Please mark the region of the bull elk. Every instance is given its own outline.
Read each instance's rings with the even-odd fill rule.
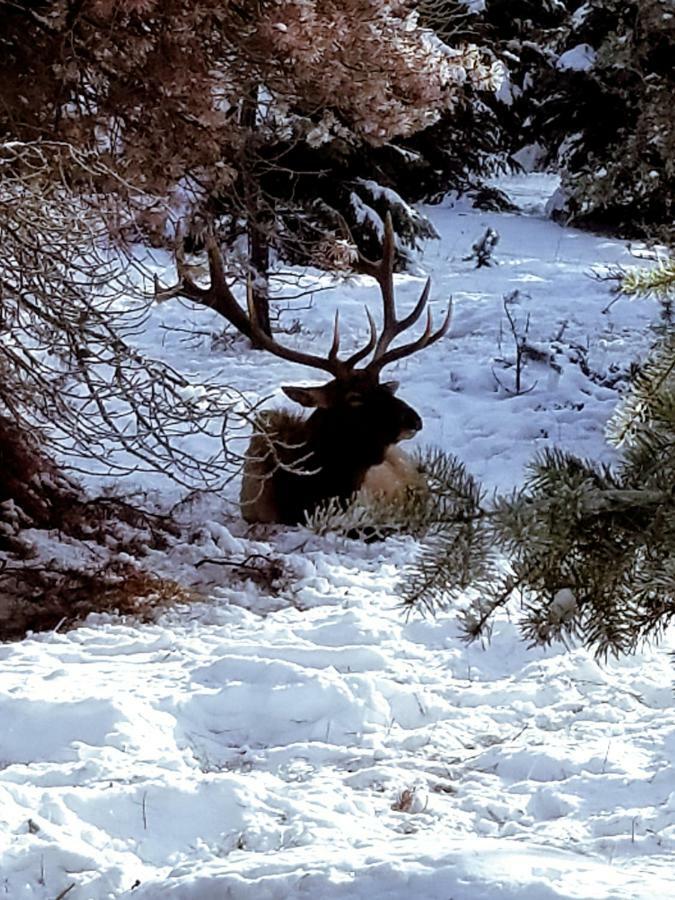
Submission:
[[[329,373],[331,380],[320,386],[282,386],[282,390],[292,400],[314,410],[308,417],[279,410],[263,413],[247,450],[240,497],[244,519],[250,522],[300,523],[320,505],[333,497],[343,502],[362,489],[386,492],[415,476],[412,465],[395,445],[419,432],[423,421],[413,408],[395,395],[399,383],[392,381],[380,382],[382,368],[436,342],[448,331],[452,307],[450,303],[441,327],[433,331],[431,311],[427,308],[430,288],[429,278],[412,312],[398,320],[394,300],[394,237],[390,216],[386,219],[382,259],[376,263],[359,254],[357,270],[375,278],[380,288],[384,317],[379,337],[371,312],[366,309],[370,331],[368,343],[345,359],[339,359],[340,336],[339,317],[336,313],[331,347],[326,357],[295,350],[279,343],[260,328],[253,314],[244,312],[226,282],[221,255],[212,237],[208,243],[210,287],[196,286],[178,259],[179,285],[156,292],[160,300],[180,294],[210,307],[224,315],[239,331],[275,356]],[[416,340],[391,348],[391,342],[418,321],[427,307],[426,327]],[[356,367],[372,353],[371,359],[360,368]]]

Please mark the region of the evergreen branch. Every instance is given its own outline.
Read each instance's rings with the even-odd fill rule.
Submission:
[[[460,626],[467,642],[472,642],[481,637],[489,635],[492,621],[497,611],[506,607],[511,600],[515,592],[523,589],[526,585],[531,572],[523,572],[520,576],[506,575],[496,589],[493,587],[493,597],[481,597],[460,613]]]
[[[675,292],[675,257],[670,257],[666,259],[660,259],[654,268],[632,268],[622,271],[620,290],[623,294],[633,296],[645,296],[651,294],[662,296]]]
[[[637,439],[639,432],[660,418],[660,412],[664,403],[672,402],[672,397],[675,392],[675,332],[670,332],[656,347],[640,372],[636,375],[629,391],[607,426],[608,439],[616,446],[633,442]]]
[[[644,640],[658,638],[675,615],[675,415],[657,433],[645,429],[643,457],[658,447],[660,461],[655,474],[644,466],[613,470],[558,450],[547,450],[534,459],[523,487],[509,496],[496,496],[488,507],[471,504],[481,492],[476,484],[465,485],[464,503],[451,504],[423,544],[419,555],[398,584],[404,606],[409,610],[420,608],[432,614],[474,595],[457,615],[467,641],[488,635],[495,615],[506,607],[518,592],[525,602],[520,624],[523,636],[534,644],[548,644],[553,640],[579,639],[601,656],[631,652]],[[467,475],[460,468],[455,473],[455,486]],[[503,574],[504,560],[510,563],[511,573]]]

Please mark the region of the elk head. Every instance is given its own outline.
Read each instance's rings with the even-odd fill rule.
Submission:
[[[395,396],[399,382],[392,381],[381,383],[377,378],[363,369],[318,387],[285,386],[281,388],[289,398],[305,407],[313,408],[314,412],[307,420],[307,436],[312,440],[312,449],[318,461],[325,462],[334,454],[353,470],[355,466],[365,469],[382,462],[387,447],[414,436],[422,427],[421,418],[409,405]]]
[[[429,279],[410,314],[398,320],[394,300],[394,238],[391,220],[387,215],[382,260],[374,262],[359,254],[357,270],[376,278],[380,289],[383,309],[382,326],[379,336],[371,312],[366,309],[371,334],[366,344],[346,359],[339,358],[340,339],[339,314],[335,317],[332,344],[326,357],[310,354],[284,346],[260,329],[253,314],[244,312],[226,283],[221,254],[212,238],[207,245],[211,283],[208,288],[199,287],[186,275],[182,260],[178,259],[180,282],[176,287],[156,292],[160,300],[180,294],[219,311],[246,336],[273,355],[314,368],[332,376],[323,386],[283,386],[283,390],[290,399],[315,411],[306,419],[276,414],[274,418],[274,437],[254,435],[248,450],[242,486],[242,510],[247,521],[274,521],[292,524],[301,522],[316,506],[334,496],[344,501],[362,486],[368,470],[382,463],[389,448],[421,430],[422,420],[414,409],[394,395],[399,383],[379,381],[382,368],[438,341],[450,326],[451,304],[439,329],[433,330],[431,312],[427,309],[425,331],[414,340],[392,348],[391,343],[419,320],[428,303],[430,284]],[[297,461],[302,460],[302,472],[298,471]],[[370,355],[370,361],[358,367]]]

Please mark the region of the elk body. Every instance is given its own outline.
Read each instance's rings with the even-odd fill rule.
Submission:
[[[242,482],[241,499],[242,515],[249,522],[280,522],[295,525],[330,497],[345,501],[360,489],[373,494],[390,494],[401,489],[416,476],[414,466],[393,445],[413,435],[423,426],[420,417],[410,406],[394,396],[396,382],[382,384],[352,384],[343,392],[342,385],[325,398],[321,388],[312,389],[311,399],[323,403],[307,418],[281,411],[264,414],[260,421],[260,430],[251,440]],[[283,388],[289,397],[302,403],[307,400],[303,388]]]
[[[182,294],[210,306],[225,315],[239,330],[273,355],[327,372],[332,380],[320,386],[283,386],[283,391],[290,399],[314,411],[307,417],[282,411],[263,412],[247,451],[240,497],[243,517],[250,522],[300,523],[319,506],[332,498],[344,502],[359,490],[375,493],[391,493],[409,481],[420,480],[412,464],[396,445],[422,429],[422,419],[412,407],[394,395],[399,383],[379,381],[383,367],[434,343],[447,332],[450,322],[450,305],[441,327],[434,331],[429,309],[424,332],[415,340],[391,349],[390,343],[418,320],[427,306],[430,286],[429,279],[411,314],[399,320],[396,316],[393,281],[394,241],[391,219],[387,216],[382,260],[374,263],[359,254],[359,270],[375,277],[380,288],[383,308],[382,330],[379,335],[370,312],[366,310],[371,333],[367,344],[346,359],[339,359],[339,322],[336,314],[332,345],[326,357],[309,354],[286,347],[262,331],[254,320],[241,309],[225,280],[220,253],[212,240],[208,245],[211,286],[203,289],[183,275],[180,285],[161,292],[161,298]],[[372,354],[367,364],[357,365]]]

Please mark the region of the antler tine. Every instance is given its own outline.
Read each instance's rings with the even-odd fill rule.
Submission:
[[[395,310],[394,293],[394,281],[393,274],[395,251],[395,243],[393,225],[391,214],[386,212],[381,262],[376,265],[377,271],[375,275],[381,291],[383,310],[383,327],[375,349],[374,359],[384,352],[393,338],[399,333]]]
[[[393,340],[413,325],[421,316],[428,303],[432,279],[428,278],[414,307],[408,315],[399,320],[396,317],[393,270],[394,266],[395,242],[391,216],[388,212],[385,219],[382,259],[378,262],[373,262],[359,253],[359,270],[375,278],[380,288],[383,308],[383,325],[381,333],[374,346],[373,357],[365,367],[366,371],[378,374],[385,365],[402,358],[434,343],[447,333],[450,326],[452,311],[452,299],[440,328],[434,332],[431,311],[427,308],[427,319],[424,331],[418,339],[391,350],[388,349]],[[349,359],[349,363],[353,364],[368,354],[365,352]],[[372,318],[369,313],[369,318],[372,333]]]
[[[377,331],[375,322],[369,309],[365,307],[367,317],[370,330],[370,336],[368,342],[361,349],[357,351],[345,361],[345,365],[352,368],[372,351],[375,346],[377,339]]]
[[[333,341],[328,356],[328,361],[340,362],[338,359],[338,355],[340,343],[339,320],[339,310],[336,310],[335,315],[334,322]]]
[[[421,336],[414,341],[387,351],[380,356],[372,359],[367,368],[374,373],[378,373],[385,365],[405,357],[433,344],[446,334],[451,324],[453,304],[451,297],[443,322],[437,331],[432,332],[432,315],[431,310],[427,310],[427,320],[425,329]]]
[[[357,250],[358,260],[357,270],[374,278],[380,287],[382,296],[384,315],[384,326],[386,330],[387,323],[395,319],[393,279],[393,274],[395,247],[395,241],[391,214],[387,212],[384,225],[384,233],[382,245],[382,259],[376,262],[367,258],[361,251]],[[349,235],[348,226],[344,223]]]
[[[419,319],[428,301],[431,285],[431,277],[426,280],[424,288],[415,306],[409,315],[403,318],[398,324],[397,334],[406,330]]]
[[[391,359],[387,352],[389,346],[394,339],[405,331],[419,319],[428,302],[431,283],[428,279],[419,298],[412,311],[399,321],[396,317],[393,274],[395,250],[395,241],[391,214],[387,213],[385,220],[382,259],[377,264],[359,254],[360,270],[376,279],[380,288],[383,308],[383,323],[381,333],[376,343],[373,357],[367,368],[377,372],[382,366],[377,362],[386,354],[387,360]],[[418,347],[416,341],[410,346]]]

